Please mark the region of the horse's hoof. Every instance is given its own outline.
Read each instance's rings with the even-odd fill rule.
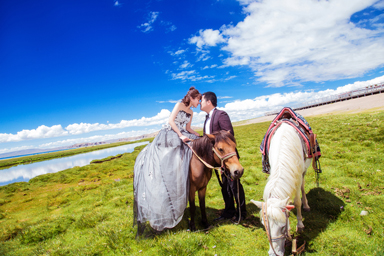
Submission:
[[[302,209],[306,212],[310,212],[310,207],[306,208],[304,208]]]
[[[196,231],[196,229],[195,224],[190,221],[189,222],[189,229],[192,231]]]
[[[297,225],[296,230],[297,233],[302,233],[304,231],[304,227],[298,227]]]
[[[208,229],[210,226],[208,222],[202,222],[202,224],[204,228],[204,229]]]

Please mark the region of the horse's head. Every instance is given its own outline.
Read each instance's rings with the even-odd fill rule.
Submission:
[[[285,251],[285,242],[287,237],[289,237],[289,224],[288,211],[292,210],[295,206],[287,205],[289,198],[283,200],[275,198],[268,198],[267,203],[251,200],[260,210],[260,217],[268,235],[271,242],[270,244],[270,248],[268,252],[269,255],[274,255],[283,256]]]
[[[234,137],[230,132],[224,131],[219,131],[212,134],[206,134],[212,143],[215,150],[216,151],[214,155],[215,161],[219,164],[224,164],[225,169],[229,171],[232,179],[239,179],[243,175],[244,169],[240,163],[238,157],[236,147],[236,141]]]

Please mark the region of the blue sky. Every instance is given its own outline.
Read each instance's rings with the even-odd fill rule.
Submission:
[[[384,81],[384,1],[368,0],[331,0],[327,1],[283,0],[253,1],[249,0],[145,1],[21,1],[0,1],[0,83],[1,87],[0,114],[0,154],[30,148],[51,148],[89,141],[97,141],[134,136],[159,130],[166,121],[176,101],[183,97],[191,85],[202,92],[214,91],[219,98],[219,107],[227,111],[233,122],[261,116],[264,112],[359,88]],[[201,126],[205,114],[195,109],[193,125]]]

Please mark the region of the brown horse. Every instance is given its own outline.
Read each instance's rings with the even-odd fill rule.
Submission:
[[[214,166],[223,166],[227,176],[229,176],[233,179],[237,179],[242,176],[244,169],[239,162],[236,147],[236,142],[234,137],[231,133],[224,131],[219,131],[212,134],[208,134],[194,141],[192,147],[195,154],[193,154],[190,163],[189,177],[190,181],[189,199],[191,219],[190,224],[190,229],[195,231],[195,222],[194,218],[196,209],[195,202],[195,193],[198,192],[199,201],[202,219],[202,223],[206,229],[209,227],[205,209],[205,197],[207,185],[212,175],[212,169],[204,164],[197,156],[198,156],[209,165]],[[232,156],[223,161],[226,155],[233,153]]]

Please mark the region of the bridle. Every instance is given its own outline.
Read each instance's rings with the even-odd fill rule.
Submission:
[[[236,152],[232,152],[227,154],[223,156],[220,155],[214,147],[212,147],[212,150],[220,160],[221,162],[221,166],[219,167],[215,167],[211,165],[205,161],[200,157],[197,154],[190,145],[186,143],[191,150],[198,159],[207,167],[211,169],[219,170],[226,175],[225,172],[225,168],[224,161],[238,154]],[[228,176],[227,177],[228,179]]]
[[[227,154],[223,156],[220,155],[214,147],[212,149],[213,151],[220,160],[221,162],[221,168],[220,166],[221,173],[222,173],[226,176],[227,176],[227,178],[233,180],[229,177],[228,177],[226,173],[225,171],[226,169],[224,165],[224,161],[227,159],[232,158],[230,157],[234,156],[238,154],[236,152],[232,152]]]
[[[274,241],[280,240],[286,238],[284,239],[289,239],[287,240],[292,241],[292,238],[289,231],[290,230],[289,221],[289,212],[287,208],[282,209],[282,210],[285,214],[286,220],[285,230],[284,234],[281,235],[276,237],[272,237],[270,233],[271,233],[268,219],[267,212],[267,203],[262,203],[262,215],[264,224],[268,238],[270,245],[275,255],[278,255],[275,250],[272,243]]]

